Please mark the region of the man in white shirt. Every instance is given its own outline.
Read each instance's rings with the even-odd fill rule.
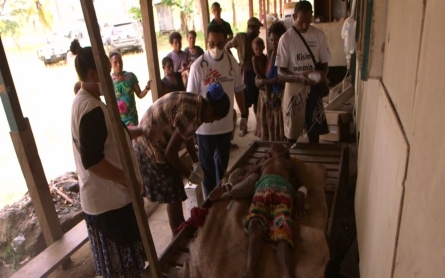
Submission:
[[[285,135],[289,142],[295,143],[302,132],[305,124],[310,142],[318,142],[320,134],[324,134],[328,132],[327,124],[321,97],[315,91],[308,95],[311,86],[325,81],[328,70],[328,62],[330,59],[330,54],[327,42],[326,35],[320,30],[311,25],[313,11],[311,3],[307,1],[300,1],[295,6],[293,18],[295,26],[289,29],[281,38],[278,47],[275,65],[279,68],[278,75],[281,80],[286,82],[282,105],[284,122],[284,127]],[[317,71],[309,51],[298,33],[298,31],[309,45],[317,63],[321,65]],[[309,78],[309,74],[315,72],[319,73],[320,78],[317,82]]]
[[[208,27],[207,38],[208,50],[201,56],[195,60],[191,67],[188,81],[187,92],[194,93],[205,97],[208,87],[213,81],[221,84],[225,92],[229,97],[231,105],[230,110],[227,116],[218,122],[202,124],[196,132],[199,150],[199,160],[204,172],[204,193],[206,197],[220,182],[226,170],[228,165],[233,126],[233,111],[234,99],[236,99],[239,108],[242,115],[246,115],[246,111],[244,95],[245,86],[242,79],[241,70],[235,59],[224,51],[226,36],[224,28],[220,25],[215,24]],[[247,129],[247,117],[242,118],[240,124],[240,129]]]

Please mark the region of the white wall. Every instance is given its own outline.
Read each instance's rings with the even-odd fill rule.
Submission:
[[[386,29],[375,28],[372,32],[384,32],[386,43],[383,61],[383,75],[356,83],[359,107],[357,109],[360,132],[357,187],[356,194],[356,213],[361,277],[443,277],[445,272],[445,153],[443,109],[445,102],[445,52],[442,48],[445,44],[444,19],[445,4],[444,0],[408,1],[388,0]],[[372,67],[378,66],[378,58],[372,57]],[[374,10],[374,16],[380,11]]]

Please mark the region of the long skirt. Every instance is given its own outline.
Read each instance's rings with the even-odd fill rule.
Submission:
[[[94,258],[96,271],[97,275],[105,278],[126,277],[143,277],[143,273],[145,265],[146,257],[135,214],[131,203],[121,208],[96,215],[90,215],[85,213],[85,218],[87,226],[89,238]]]
[[[283,115],[281,107],[272,108],[264,101],[263,97],[264,91],[260,89],[260,95],[258,99],[257,117],[257,121],[256,136],[260,138],[261,141],[286,141],[284,134],[284,130]]]

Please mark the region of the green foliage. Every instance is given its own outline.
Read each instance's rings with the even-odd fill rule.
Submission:
[[[12,37],[18,34],[19,32],[20,26],[17,22],[9,20],[5,19],[7,20],[0,20],[0,34],[5,37],[8,36]]]
[[[129,12],[130,16],[132,16],[133,19],[137,20],[141,20],[142,18],[141,11],[139,7],[136,7],[134,6],[130,8],[128,12]]]
[[[161,2],[166,5],[172,7],[176,6],[177,7],[183,12],[187,15],[190,15],[194,13],[193,6],[194,8],[194,1],[190,0],[187,3],[186,0],[162,0]]]

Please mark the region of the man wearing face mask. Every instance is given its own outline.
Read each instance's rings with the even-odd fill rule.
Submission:
[[[233,119],[233,107],[235,98],[242,115],[246,115],[246,110],[244,95],[245,86],[241,76],[241,70],[238,64],[232,55],[227,54],[224,50],[226,35],[224,28],[219,25],[210,25],[207,31],[207,43],[208,49],[205,53],[195,60],[190,69],[189,77],[186,91],[204,96],[208,92],[208,87],[212,82],[220,83],[230,100],[230,110],[226,117],[215,123],[203,123],[196,132],[199,150],[199,160],[204,172],[204,192],[205,198],[213,190],[223,177],[228,166],[231,139],[234,126]],[[247,115],[240,124],[240,129],[247,129]]]
[[[248,113],[250,107],[253,105],[253,109],[256,116],[259,91],[255,84],[255,79],[256,75],[253,69],[252,60],[254,54],[253,50],[251,46],[254,39],[259,36],[260,28],[264,25],[255,17],[253,17],[248,20],[247,26],[248,25],[247,33],[237,33],[235,37],[227,43],[225,47],[226,51],[230,51],[230,48],[235,47],[237,50],[239,61],[240,66],[241,66],[244,78],[244,83],[246,87],[245,91],[246,109],[247,113]],[[247,128],[240,131],[240,136],[244,136],[247,132]],[[246,114],[246,119],[249,114]]]

